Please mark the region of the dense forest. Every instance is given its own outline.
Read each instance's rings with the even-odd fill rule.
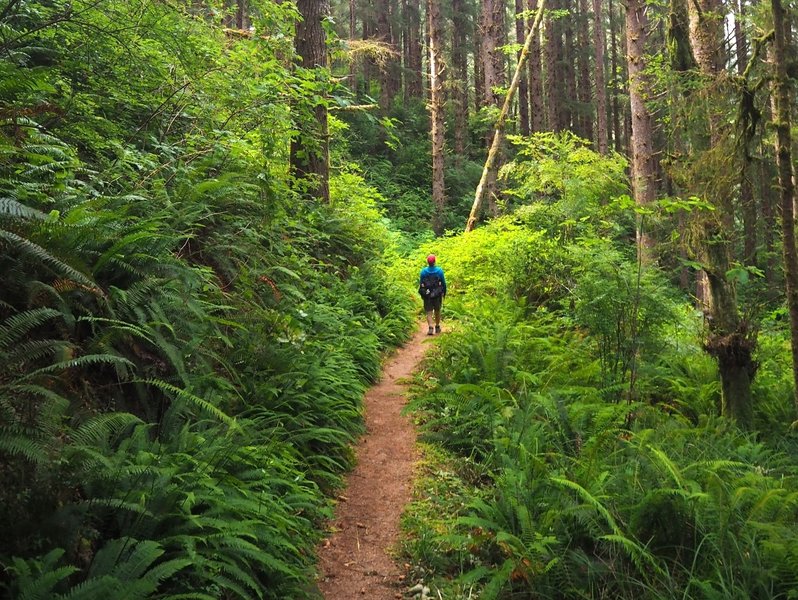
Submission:
[[[0,595],[15,599],[115,599],[318,598],[316,556],[363,428],[362,393],[380,377],[382,358],[409,338],[421,314],[417,272],[431,252],[446,271],[445,334],[432,338],[407,407],[419,430],[422,457],[395,554],[423,598],[785,599],[798,597],[798,254],[796,246],[796,108],[798,5],[788,0],[294,0],[0,0],[0,565]]]

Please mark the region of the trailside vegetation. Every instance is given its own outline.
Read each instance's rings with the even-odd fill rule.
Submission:
[[[311,593],[315,545],[331,512],[328,497],[353,459],[349,445],[362,426],[360,402],[364,388],[378,376],[381,352],[403,340],[412,324],[412,297],[383,275],[393,238],[376,207],[381,199],[350,163],[330,177],[330,203],[320,203],[293,190],[287,167],[294,116],[312,117],[320,80],[292,66],[295,10],[290,3],[253,3],[251,30],[230,30],[218,25],[221,6],[112,0],[102,2],[21,0],[7,3],[0,16],[0,274],[0,595],[9,598],[301,598]]]
[[[444,597],[492,599],[519,598],[790,598],[798,585],[798,481],[796,436],[785,425],[792,421],[792,374],[784,308],[764,316],[755,360],[761,365],[754,384],[753,434],[718,416],[721,397],[717,366],[702,346],[705,319],[667,279],[661,268],[640,261],[634,245],[636,214],[623,171],[625,160],[615,153],[602,157],[570,134],[536,134],[521,141],[516,159],[504,167],[505,185],[518,202],[535,200],[467,235],[439,240],[425,249],[435,248],[450,285],[445,314],[456,319],[419,375],[412,407],[421,423],[426,458],[413,502],[404,516],[406,560],[414,565],[413,576]],[[672,219],[680,212],[702,209],[696,204],[663,201],[651,206],[650,220]]]

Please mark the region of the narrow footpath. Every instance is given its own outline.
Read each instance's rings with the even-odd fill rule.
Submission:
[[[393,600],[402,595],[401,569],[392,559],[389,553],[399,538],[399,522],[403,507],[411,501],[413,469],[417,459],[415,444],[416,436],[412,421],[400,413],[406,402],[407,385],[402,381],[411,375],[426,351],[426,323],[407,343],[394,354],[384,368],[381,380],[367,392],[364,400],[366,431],[356,447],[357,466],[349,476],[335,512],[331,536],[319,548],[320,564],[319,588],[325,600],[348,600],[362,598],[373,600]]]

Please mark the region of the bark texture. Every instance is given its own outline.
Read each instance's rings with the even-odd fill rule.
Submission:
[[[752,413],[751,382],[756,370],[752,356],[755,344],[755,336],[744,319],[739,316],[735,284],[727,275],[732,266],[732,248],[734,240],[734,209],[731,191],[702,178],[713,176],[708,173],[701,173],[692,192],[711,201],[716,209],[714,214],[705,218],[703,224],[703,237],[700,250],[709,289],[709,334],[705,343],[707,351],[718,360],[722,391],[722,414],[737,421],[743,428],[751,425]],[[702,74],[715,92],[722,89],[721,82],[723,65],[724,11],[720,0],[694,0],[688,3],[690,26],[690,39],[695,59]],[[703,154],[718,152],[723,140],[723,122],[717,106],[721,103],[713,103],[710,96],[707,115],[708,147]]]
[[[524,70],[519,83],[518,96],[519,128],[522,135],[528,136],[530,132],[529,109],[529,98],[527,78],[527,74]],[[525,9],[524,0],[515,0],[515,8],[516,18],[515,23],[516,41],[519,45],[523,45],[526,37],[526,29],[525,25],[526,19],[522,16]],[[520,60],[520,50],[518,56]]]
[[[437,234],[441,234],[443,230],[443,220],[446,204],[444,174],[445,116],[443,81],[442,41],[440,0],[428,0],[427,7],[428,14],[430,87],[431,97],[430,107],[431,115],[432,161],[432,196],[435,209],[433,227]]]
[[[780,201],[782,213],[783,253],[788,308],[790,316],[791,334],[791,344],[794,384],[798,386],[798,252],[796,248],[794,211],[795,191],[793,177],[790,129],[791,117],[791,103],[786,64],[788,55],[785,12],[781,0],[771,0],[774,26],[773,55],[774,76],[772,81],[773,95],[776,109],[774,113],[774,125],[776,132],[776,153]],[[798,388],[794,386],[794,404],[798,414]]]
[[[597,149],[600,154],[604,155],[608,154],[608,117],[607,94],[604,69],[605,55],[605,44],[604,25],[602,17],[602,0],[593,0],[593,36],[595,48],[595,59],[594,68],[595,78],[596,118],[597,129],[596,133]]]
[[[629,77],[629,90],[632,121],[631,125],[632,171],[632,184],[636,205],[647,206],[657,198],[657,184],[656,180],[657,168],[654,152],[654,138],[653,119],[645,103],[649,87],[645,71],[646,65],[645,54],[648,24],[644,0],[629,0],[627,8],[626,23],[627,57]],[[653,240],[646,231],[638,226],[637,235],[638,251],[643,262],[650,262],[653,248]]]
[[[537,132],[544,131],[546,127],[546,120],[543,91],[543,77],[541,69],[541,48],[539,31],[532,38],[529,54],[527,58],[530,114],[530,124],[531,130]],[[537,11],[538,7],[538,0],[528,0],[527,7],[529,11],[533,13]],[[532,23],[530,18],[528,25],[531,29]]]
[[[299,133],[291,142],[290,161],[292,173],[299,183],[300,187],[322,202],[329,202],[329,170],[328,159],[329,137],[326,98],[321,98],[310,110],[313,116],[307,115],[301,116],[297,125]],[[308,70],[314,70],[318,81],[326,81],[328,74],[328,65],[326,43],[326,34],[322,25],[323,20],[329,15],[329,0],[297,0],[297,6],[302,18],[296,25],[295,44],[301,67]]]

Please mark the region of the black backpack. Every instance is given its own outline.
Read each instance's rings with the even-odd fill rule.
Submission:
[[[424,298],[434,299],[443,295],[443,283],[439,275],[432,273],[426,273],[421,279],[419,290],[419,294]]]

